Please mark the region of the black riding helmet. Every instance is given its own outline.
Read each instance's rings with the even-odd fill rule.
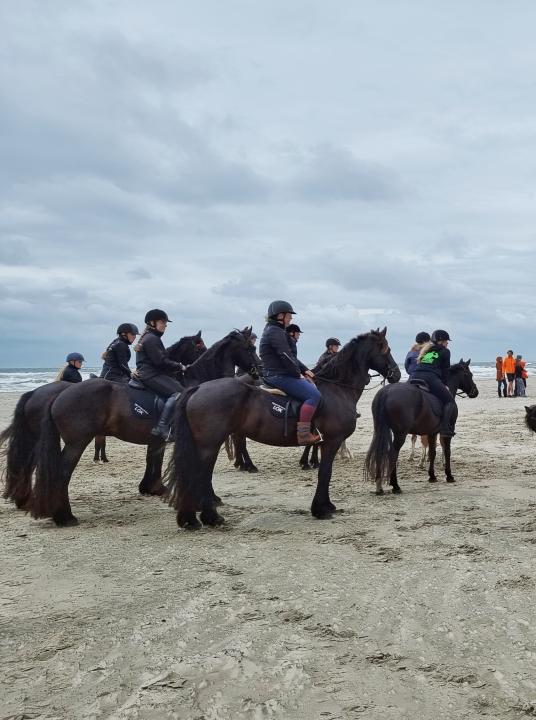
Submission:
[[[155,322],[161,320],[168,322],[172,322],[168,317],[166,312],[160,309],[152,309],[147,312],[144,320],[146,324],[150,324],[151,322]]]
[[[281,300],[277,300],[271,302],[268,308],[267,315],[270,318],[275,317],[281,313],[287,313],[296,314],[291,305],[287,301]]]
[[[415,342],[418,344],[423,344],[430,341],[431,337],[430,338],[430,334],[425,331],[418,332],[415,338]]]
[[[327,339],[325,343],[326,347],[327,348],[332,345],[340,346],[341,344],[340,340],[334,337],[331,337]]]
[[[435,342],[446,341],[450,341],[450,337],[447,331],[440,329],[433,331],[431,338],[431,341],[435,343]]]
[[[286,332],[288,333],[295,332],[302,333],[302,331],[298,325],[296,324],[289,324],[286,328]]]
[[[134,335],[138,335],[139,331],[136,325],[132,323],[123,323],[118,326],[117,331],[118,335],[130,333]]]

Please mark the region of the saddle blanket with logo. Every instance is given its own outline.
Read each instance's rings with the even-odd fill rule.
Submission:
[[[436,414],[440,416],[442,415],[442,404],[436,396],[432,394],[428,385],[425,380],[419,379],[411,379],[407,381],[416,387],[424,393],[429,402],[432,406],[432,411]]]
[[[295,418],[299,417],[299,412],[303,401],[292,398],[292,399],[287,396],[281,396],[281,401],[270,398],[270,411],[273,416],[281,418]]]
[[[139,418],[151,420],[155,423],[160,416],[166,399],[158,395],[153,391],[138,384],[134,385],[128,383],[128,391],[129,401],[132,414]]]

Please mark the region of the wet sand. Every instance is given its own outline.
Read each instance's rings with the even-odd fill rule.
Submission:
[[[363,396],[358,429],[349,442],[355,459],[335,462],[332,499],[343,512],[330,521],[317,521],[308,514],[316,477],[297,468],[299,449],[275,449],[250,443],[251,454],[261,470],[258,475],[239,474],[221,454],[213,483],[225,501],[226,526],[190,534],[177,531],[173,511],[158,499],[139,497],[136,487],[142,474],[144,449],[109,439],[109,465],[95,465],[88,448],[70,485],[73,510],[82,523],[77,528],[59,529],[50,521],[35,521],[1,500],[1,718],[106,718],[152,720],[172,718],[254,720],[265,718],[319,719],[352,718],[382,719],[521,718],[536,716],[536,568],[536,443],[524,426],[524,399],[497,399],[495,381],[479,381],[480,397],[459,400],[458,434],[453,443],[454,485],[428,483],[425,471],[409,458],[409,441],[402,450],[399,474],[403,495],[376,497],[362,479],[363,460],[371,438],[370,391]],[[18,396],[0,394],[0,425],[7,425]]]

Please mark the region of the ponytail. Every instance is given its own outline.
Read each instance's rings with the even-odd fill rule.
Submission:
[[[150,325],[146,325],[146,326],[137,343],[134,347],[135,352],[139,352],[141,350],[142,346],[142,342],[145,336],[152,328]]]
[[[422,357],[435,345],[432,341],[430,341],[424,344],[423,344],[420,350],[419,355],[417,359],[417,363],[421,364],[421,361]]]
[[[65,365],[59,369],[54,381],[61,381],[63,378],[64,373],[67,366],[67,364]]]

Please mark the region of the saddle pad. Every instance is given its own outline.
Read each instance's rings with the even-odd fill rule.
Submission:
[[[129,401],[132,414],[139,418],[148,419],[155,421],[159,418],[165,402],[163,398],[147,388],[136,387],[129,384],[127,387],[128,391]]]
[[[299,413],[302,403],[302,401],[295,399],[289,399],[287,396],[287,399],[280,402],[273,400],[270,401],[270,411],[273,416],[281,418],[295,418],[299,417]]]
[[[408,382],[413,385],[417,387],[423,391],[429,393],[430,391],[428,384],[424,380],[420,379],[409,379]]]
[[[268,387],[264,385],[260,385],[259,388],[260,389],[269,394],[282,396],[287,397],[288,397],[285,392],[277,388],[273,387]]]

